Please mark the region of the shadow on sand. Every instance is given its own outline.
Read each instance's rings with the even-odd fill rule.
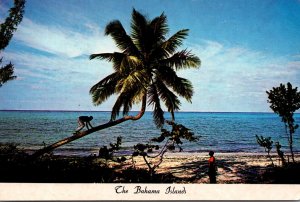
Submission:
[[[229,157],[228,159],[222,159],[217,161],[217,165],[218,169],[217,174],[217,183],[222,184],[235,184],[239,183],[246,184],[300,184],[300,164],[291,164],[285,167],[259,166],[248,165],[247,162],[238,161]],[[187,163],[184,163],[179,166],[173,167],[169,169],[170,174],[177,176],[182,175],[182,173],[186,173],[186,175],[177,179],[180,184],[180,182],[199,183],[209,183],[209,178],[207,173],[208,169],[208,164],[206,160],[200,160]]]
[[[88,157],[68,157],[48,156],[32,161],[28,161],[28,154],[18,149],[13,145],[2,145],[0,150],[0,182],[33,182],[56,183],[152,183],[209,183],[208,173],[207,175],[208,167],[207,159],[193,160],[190,162],[184,162],[170,165],[157,171],[155,175],[150,175],[145,169],[139,168],[133,169],[131,164],[128,162],[125,164],[116,164],[108,163],[101,158],[92,156]],[[290,164],[284,167],[259,166],[251,165],[246,158],[234,157],[229,156],[221,158],[216,161],[218,168],[217,183],[225,184],[234,183],[258,184],[265,183],[300,184],[300,164]]]

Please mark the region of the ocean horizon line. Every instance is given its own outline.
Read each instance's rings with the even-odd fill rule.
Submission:
[[[28,112],[112,112],[108,110],[65,110],[41,109],[0,109],[0,111],[5,112],[16,111],[23,112],[21,111]],[[174,113],[266,113],[271,114],[275,112],[261,111],[262,112],[256,111],[190,111],[186,110],[188,111],[178,111]],[[134,111],[129,111],[132,112],[140,112],[137,110],[132,110]],[[154,111],[148,110],[144,111],[147,112],[152,112]],[[168,111],[164,111],[164,113],[169,113]],[[300,112],[296,112],[295,114],[300,114]]]

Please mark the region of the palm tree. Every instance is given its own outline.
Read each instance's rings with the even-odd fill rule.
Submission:
[[[149,21],[145,17],[135,10],[132,11],[131,36],[127,34],[119,20],[113,21],[106,26],[105,34],[111,36],[114,40],[121,52],[92,54],[89,59],[99,58],[107,60],[113,63],[114,72],[100,81],[91,88],[90,92],[92,95],[94,104],[99,105],[112,95],[117,93],[118,97],[113,107],[110,119],[114,121],[123,107],[123,115],[127,115],[133,105],[142,102],[142,106],[146,105],[146,102],[154,108],[153,114],[156,125],[160,128],[164,122],[163,111],[161,107],[160,100],[163,102],[174,119],[174,111],[179,110],[180,102],[177,95],[181,96],[190,102],[193,94],[193,88],[191,82],[184,78],[178,77],[175,71],[183,68],[198,67],[200,63],[199,58],[193,55],[188,51],[184,50],[176,52],[177,48],[182,44],[182,40],[187,36],[188,30],[186,29],[179,31],[168,39],[165,38],[168,31],[167,20],[164,14]]]
[[[167,39],[166,36],[169,30],[166,16],[162,14],[152,20],[149,20],[133,8],[131,26],[131,35],[127,34],[120,21],[116,20],[109,23],[106,27],[105,34],[111,36],[121,52],[92,54],[89,59],[103,59],[113,63],[114,72],[95,84],[90,90],[94,104],[99,105],[108,99],[112,94],[117,94],[117,99],[112,109],[110,122],[100,125],[92,129],[73,136],[49,146],[52,149],[84,136],[91,133],[123,122],[129,120],[137,120],[141,118],[145,112],[147,103],[153,107],[153,115],[154,121],[157,127],[162,127],[164,123],[164,113],[161,106],[161,100],[175,120],[174,112],[179,110],[181,104],[178,95],[190,102],[193,94],[193,88],[191,82],[184,78],[178,77],[175,71],[186,68],[198,68],[200,65],[200,59],[187,50],[176,51],[188,34],[188,30],[184,29],[179,31]],[[129,116],[128,114],[132,106],[141,103],[141,108],[139,113],[134,116]],[[121,110],[124,115],[118,119]]]

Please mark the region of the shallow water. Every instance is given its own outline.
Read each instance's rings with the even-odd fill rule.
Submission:
[[[184,152],[205,152],[209,150],[214,150],[218,152],[264,152],[263,148],[259,147],[256,141],[255,135],[261,135],[272,138],[274,142],[279,141],[283,146],[283,150],[287,150],[287,141],[285,135],[284,125],[276,114],[270,113],[211,113],[189,112],[176,113],[176,122],[180,123],[191,129],[197,136],[201,136],[199,141],[195,143],[184,142],[183,146]],[[77,117],[81,115],[95,116],[91,124],[96,125],[106,123],[110,117],[110,112],[76,112],[54,111],[0,111],[0,143],[17,143],[21,147],[26,149],[33,150],[43,147],[44,144],[48,145],[68,136],[77,128]],[[89,155],[92,153],[97,153],[100,147],[115,141],[118,136],[123,136],[123,142],[122,146],[125,151],[129,151],[133,145],[140,142],[145,143],[150,139],[160,134],[160,130],[155,127],[152,120],[152,112],[146,112],[142,119],[135,121],[129,121],[113,127],[94,133],[63,146],[55,151],[56,154],[75,155]],[[294,136],[294,150],[300,152],[300,136],[299,128]],[[300,123],[300,114],[295,114],[296,123]]]

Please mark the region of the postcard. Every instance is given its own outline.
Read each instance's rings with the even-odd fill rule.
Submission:
[[[0,200],[231,200],[299,200],[300,168],[300,93],[299,89],[300,65],[300,0],[280,1],[247,1],[189,0],[183,1],[153,0],[149,1],[67,0],[60,1],[52,0],[1,0],[0,5],[0,142]]]

